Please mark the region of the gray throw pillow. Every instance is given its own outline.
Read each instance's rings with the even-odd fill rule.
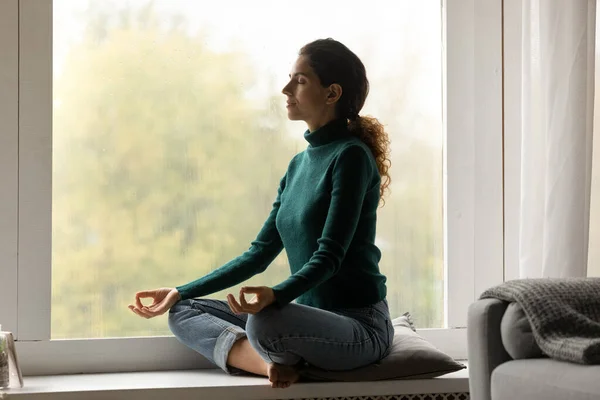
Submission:
[[[517,302],[511,302],[508,306],[501,320],[501,336],[502,342],[508,354],[515,360],[533,358],[540,358],[544,356],[535,339],[532,330],[531,325],[522,308]]]
[[[308,379],[326,381],[372,381],[392,379],[422,379],[431,378],[466,368],[463,364],[457,362],[449,356],[439,350],[416,333],[410,315],[407,313],[393,321],[395,331],[392,349],[389,355],[378,363],[349,371],[327,371],[312,367],[308,367],[302,371],[302,376]]]

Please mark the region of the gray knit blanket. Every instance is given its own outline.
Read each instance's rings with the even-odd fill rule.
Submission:
[[[562,278],[560,279],[526,279],[509,281],[487,290],[482,294],[481,298],[494,298],[509,302],[517,302],[523,309],[532,327],[533,335],[542,351],[551,358],[583,364],[600,364],[600,278]]]

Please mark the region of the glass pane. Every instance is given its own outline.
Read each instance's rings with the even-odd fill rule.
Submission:
[[[52,338],[74,338],[170,335],[165,316],[145,321],[126,309],[136,291],[183,284],[205,274],[246,251],[269,213],[279,181],[293,155],[306,149],[304,122],[288,122],[282,90],[300,46],[320,37],[335,37],[357,53],[366,65],[372,89],[363,113],[377,116],[386,126],[392,142],[392,192],[379,212],[377,243],[383,254],[380,268],[389,277],[389,300],[394,317],[410,310],[419,327],[442,327],[444,318],[443,261],[441,8],[439,0],[368,3],[353,1],[211,1],[107,1],[54,0],[54,113]],[[263,274],[252,279],[251,284],[273,285],[285,279],[289,273],[285,250]],[[225,298],[225,291],[212,297]]]

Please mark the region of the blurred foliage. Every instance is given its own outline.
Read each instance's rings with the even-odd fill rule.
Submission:
[[[289,135],[282,95],[274,88],[272,97],[256,100],[249,95],[260,77],[243,51],[217,52],[208,48],[203,33],[189,34],[182,16],[161,25],[151,4],[143,9],[122,11],[115,15],[92,7],[85,16],[89,19],[83,39],[70,49],[60,75],[54,82],[52,338],[71,338],[169,335],[165,318],[141,319],[126,309],[137,290],[180,285],[205,274],[245,251],[260,229],[271,208],[279,181],[293,155],[306,146],[300,129],[295,138]],[[389,277],[388,296],[394,316],[408,310],[414,314],[419,327],[441,327],[443,319],[443,280],[441,174],[441,149],[402,132],[442,128],[435,126],[416,126],[414,118],[399,117],[404,99],[376,112],[387,125],[393,141],[392,195],[379,213],[378,236],[383,254],[381,269]],[[285,250],[263,275],[252,278],[251,284],[274,285],[289,275]],[[389,76],[405,75],[381,85],[379,96],[396,96],[404,91],[412,66],[407,65],[404,73],[392,68]],[[213,297],[224,298],[225,292]]]

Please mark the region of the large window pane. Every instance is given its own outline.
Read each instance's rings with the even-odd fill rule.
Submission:
[[[278,183],[293,155],[306,148],[303,123],[286,121],[285,97],[280,93],[300,46],[317,38],[332,37],[345,43],[363,59],[371,82],[371,94],[362,113],[374,115],[386,125],[392,141],[392,192],[379,212],[377,243],[383,254],[380,268],[389,277],[388,298],[394,317],[410,310],[420,327],[443,327],[444,299],[442,164],[442,54],[440,1],[432,0],[415,2],[291,1],[108,1],[54,0],[53,213],[52,338],[65,338],[170,335],[165,317],[143,320],[126,309],[137,290],[183,284],[205,274],[246,251],[270,211]],[[252,278],[251,284],[273,285],[288,277],[289,269],[284,251],[263,275]],[[226,291],[213,297],[225,298]]]

